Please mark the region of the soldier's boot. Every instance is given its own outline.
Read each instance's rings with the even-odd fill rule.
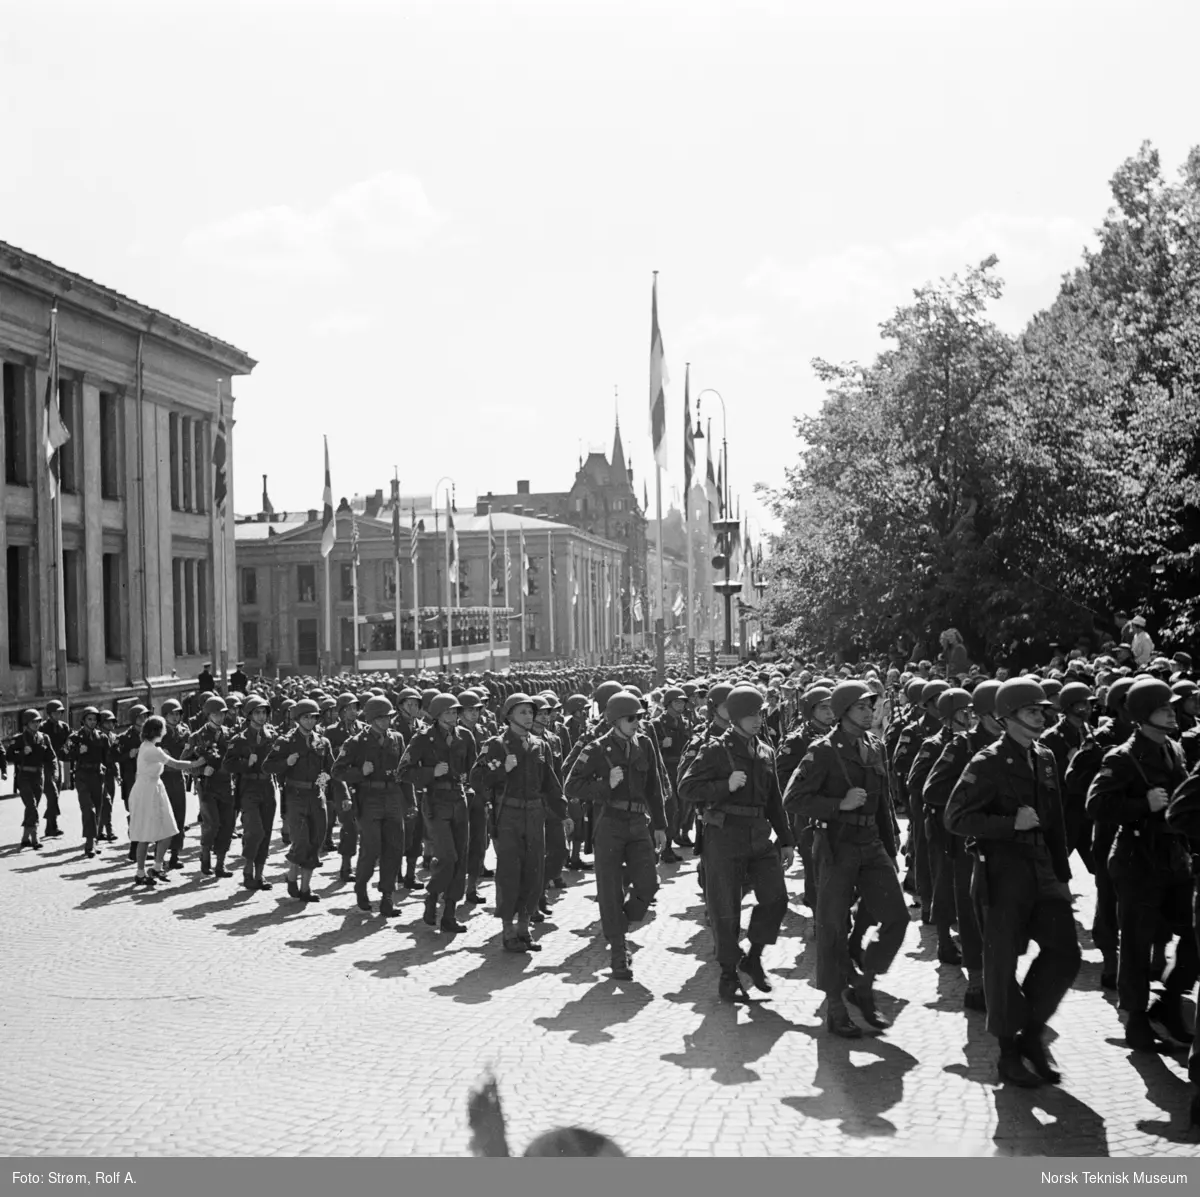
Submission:
[[[181,863],[177,852],[173,851],[172,850],[166,863],[166,867],[173,870],[181,868]]]
[[[1135,1051],[1154,1053],[1158,1051],[1160,1045],[1157,1037],[1149,1022],[1146,1011],[1129,1012],[1125,1027],[1125,1043]]]
[[[56,823],[48,820],[46,826],[43,838],[57,838],[62,837],[63,833]]]
[[[355,893],[358,909],[364,912],[370,912],[372,908],[367,889],[367,883],[366,879],[360,879],[355,881]]]
[[[844,1001],[855,1006],[868,1025],[877,1030],[886,1030],[891,1024],[877,1012],[870,979],[862,978],[853,985],[847,986],[843,994]]]
[[[660,852],[659,858],[662,863],[679,863],[683,860],[672,848],[669,843]]]
[[[252,866],[247,865],[243,870],[242,884],[244,888],[254,891],[259,888]]]
[[[24,828],[20,848],[23,849],[26,847],[32,847],[30,828]]]
[[[202,850],[201,857],[200,871],[203,876],[208,876],[212,875],[212,858],[210,850]]]
[[[380,902],[380,915],[385,919],[394,916],[396,912],[393,903],[391,892],[386,892],[382,894]],[[362,909],[362,902],[358,904]],[[369,901],[366,908],[369,910]],[[365,890],[363,895],[365,898]]]
[[[1020,1053],[1029,1063],[1042,1082],[1049,1084],[1058,1084],[1061,1080],[1061,1075],[1055,1067],[1055,1063],[1044,1042],[1042,1028],[1029,1027],[1017,1037],[1017,1048]]]
[[[502,930],[502,942],[504,950],[513,953],[523,953],[529,951],[529,945],[522,939],[518,930],[512,923],[505,923]]]
[[[260,890],[269,890],[273,888],[272,883],[265,880],[263,876],[262,867],[256,867],[255,874],[256,887]]]
[[[610,973],[613,980],[623,980],[628,981],[633,979],[633,974],[626,945],[623,940],[613,942],[610,948]]]
[[[829,1033],[845,1039],[858,1039],[863,1037],[863,1030],[853,1022],[843,1001],[834,993],[830,993],[827,1002],[826,1027]]]
[[[423,921],[430,926],[435,926],[437,922],[437,916],[438,894],[431,892],[427,892],[425,897],[424,904]]]
[[[410,868],[403,877],[401,883],[404,888],[410,891],[417,888],[418,884],[416,880],[414,870]]]
[[[1193,1035],[1188,1030],[1183,1017],[1179,995],[1164,994],[1151,1005],[1147,1013],[1147,1018],[1154,1033],[1164,1041],[1177,1047],[1191,1046]]]
[[[1112,991],[1117,989],[1117,964],[1115,955],[1105,955],[1102,959],[1100,982],[1101,988]]]
[[[341,866],[339,872],[339,880],[343,882],[350,882],[353,878],[353,866],[350,856],[343,856]]]
[[[93,858],[96,854],[93,839],[87,838],[84,843],[83,852],[84,855],[89,858]]]
[[[761,945],[751,945],[750,951],[742,956],[737,966],[738,970],[750,979],[755,988],[763,992],[771,992],[773,987],[766,974],[761,961]]]
[[[985,993],[981,986],[969,985],[963,997],[963,1011],[972,1011],[986,1013],[987,1007]]]
[[[39,849],[43,846],[41,841],[38,837],[36,825],[29,829],[29,846],[34,849]]]
[[[738,975],[736,966],[723,966],[718,985],[718,995],[720,1000],[728,1002],[735,1002],[742,999],[749,1000],[748,995]]]
[[[542,946],[533,940],[528,920],[523,917],[519,919],[517,926],[517,935],[523,941],[526,951],[537,952],[542,950]]]
[[[962,966],[962,958],[960,950],[952,939],[950,924],[939,924],[937,928],[938,938],[938,945],[937,958],[939,963],[954,966]]]
[[[468,875],[466,891],[464,901],[472,905],[482,904],[484,900],[478,893],[478,875]]]
[[[214,875],[219,878],[227,878],[232,877],[233,873],[225,868],[225,857],[223,853],[216,856],[216,866],[214,871]]]
[[[468,929],[466,925],[458,921],[453,907],[449,907],[440,922],[439,927],[442,932],[452,934],[458,934],[465,933]]]
[[[137,849],[136,842],[131,841],[128,850],[127,856],[128,860],[132,862],[136,861],[137,855]]]
[[[1043,1083],[1040,1077],[1030,1070],[1026,1065],[1015,1037],[1002,1036],[1000,1040],[1000,1053],[998,1061],[998,1074],[1001,1082],[1010,1083],[1019,1087],[1028,1088],[1040,1087]]]

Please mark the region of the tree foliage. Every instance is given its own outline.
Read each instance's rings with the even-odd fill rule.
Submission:
[[[1200,149],[1192,151],[1174,183],[1164,181],[1157,151],[1147,144],[1112,177],[1113,206],[1099,231],[1099,245],[1064,279],[1055,302],[1012,339],[988,320],[988,306],[1002,294],[994,256],[964,273],[922,288],[880,328],[886,346],[870,365],[813,363],[828,395],[819,415],[796,419],[800,458],[771,500],[783,524],[767,571],[766,616],[776,634],[800,647],[848,652],[933,647],[942,628],[958,627],[972,656],[994,656],[1015,642],[1037,638],[1060,640],[1110,628],[1114,611],[1139,609],[1172,640],[1189,641],[1200,623],[1200,409]]]

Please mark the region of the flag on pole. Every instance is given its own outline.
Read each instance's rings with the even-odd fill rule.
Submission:
[[[497,555],[497,547],[491,510],[489,505],[488,516],[488,571],[489,593],[499,593],[500,586],[495,576],[495,570]]]
[[[227,480],[226,467],[227,459],[226,428],[224,419],[223,400],[221,396],[218,381],[218,408],[219,412],[216,435],[213,443],[212,460],[214,470],[213,499],[214,508],[219,513],[223,512],[227,494]]]
[[[323,511],[321,553],[323,557],[328,557],[332,551],[336,540],[336,523],[332,499],[331,479],[327,435],[324,439],[325,453],[325,467],[323,501]]]
[[[716,482],[717,492],[717,508],[719,517],[723,519],[725,515],[724,485],[722,475],[723,463],[718,461]]]
[[[683,442],[684,446],[684,498],[685,510],[690,509],[690,493],[695,466],[694,430],[690,420],[690,363],[685,368],[684,421],[685,425]]]
[[[417,521],[414,503],[411,507],[410,555],[410,561],[415,564],[417,562],[418,554],[419,535],[425,531],[424,520]]]
[[[643,508],[644,512],[648,514],[649,510],[648,497],[648,484],[644,479],[644,485]]]
[[[394,555],[398,562],[401,554],[401,530],[398,492],[393,503],[392,520],[392,532]]]
[[[356,570],[360,564],[359,545],[359,532],[356,513],[352,510],[351,555],[351,563]]]
[[[633,616],[636,622],[641,623],[643,619],[643,609],[641,595],[636,595],[634,599],[633,612]]]
[[[709,505],[709,518],[711,524],[719,504],[719,495],[714,468],[712,453],[712,439],[711,420],[709,420],[707,429],[706,446],[707,453],[705,487]]]
[[[521,593],[527,596],[530,593],[529,584],[530,563],[527,555],[523,527],[521,527],[519,537],[519,553],[521,565]]]
[[[448,505],[447,523],[448,551],[449,555],[448,574],[449,582],[458,585],[458,563],[459,549],[457,533],[453,520],[453,516]]]
[[[665,471],[668,465],[666,424],[665,387],[669,380],[665,363],[663,344],[658,322],[657,307],[657,277],[656,272],[652,288],[652,319],[650,365],[650,415],[653,450],[656,464]]]
[[[677,590],[672,609],[673,613],[677,618],[683,614],[685,607],[683,596],[681,591]]]
[[[70,435],[62,420],[59,396],[59,383],[58,314],[56,303],[50,311],[49,344],[49,360],[43,418],[44,448],[49,474],[50,498],[57,497],[59,480],[57,450],[70,439]]]

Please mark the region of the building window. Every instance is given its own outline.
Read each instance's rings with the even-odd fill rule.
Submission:
[[[318,650],[318,627],[316,619],[299,619],[297,623],[297,664],[301,667],[313,667],[319,664]]]
[[[352,619],[343,617],[340,621],[341,651],[340,661],[346,665],[352,665],[355,653],[354,638],[354,624]]]
[[[209,644],[207,562],[193,558],[174,558],[173,563],[175,657],[190,656],[207,653]]]
[[[208,615],[209,609],[207,587],[207,562],[203,560],[197,560],[195,564],[196,568],[196,600],[198,649],[200,654],[207,655],[209,651],[209,630]]]
[[[207,424],[197,421],[192,421],[194,438],[194,450],[193,463],[195,472],[193,509],[198,512],[208,511],[207,495],[208,491],[207,480],[209,456],[206,450],[206,438]]]
[[[3,383],[5,458],[5,477],[7,485],[30,486],[28,446],[29,410],[25,368],[5,362],[2,369]]]
[[[100,393],[100,441],[101,497],[105,499],[119,499],[122,494],[121,418],[122,404],[120,396],[109,393]]]
[[[242,655],[247,659],[257,659],[259,655],[259,626],[257,622],[243,622],[241,630]]]
[[[182,510],[189,512],[194,511],[194,490],[192,420],[183,416],[180,421],[180,437],[181,449],[180,468],[182,481],[181,496]]]
[[[315,565],[297,565],[297,589],[298,601],[302,603],[314,603],[316,599]]]
[[[102,554],[103,619],[106,659],[112,661],[124,659],[122,614],[126,606],[125,583],[121,554]]]
[[[10,666],[30,666],[32,662],[31,548],[27,546],[8,545],[7,551],[8,629],[9,658]]]
[[[537,651],[537,635],[536,631],[530,631],[527,635],[527,649],[530,651]]]
[[[81,480],[80,464],[82,457],[79,447],[79,431],[82,423],[79,410],[79,388],[73,380],[59,379],[58,392],[60,415],[69,438],[58,450],[58,476],[63,493],[79,493]]]
[[[170,413],[169,419],[170,490],[171,500],[171,509],[177,511],[181,509],[180,451],[179,446],[179,427],[181,418],[175,413]]]
[[[349,564],[340,564],[340,601],[345,602],[349,602],[353,600],[354,581],[353,580],[353,567]]]
[[[84,617],[81,605],[82,589],[82,554],[76,550],[64,550],[62,563],[64,595],[66,653],[68,661],[79,662],[83,660],[81,631]]]
[[[241,573],[241,579],[242,587],[241,602],[246,605],[257,605],[257,570],[252,568],[242,568]]]

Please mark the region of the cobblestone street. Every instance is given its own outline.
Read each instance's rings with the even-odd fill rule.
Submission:
[[[251,894],[232,881],[199,877],[193,796],[185,871],[152,893],[135,891],[124,844],[107,845],[94,861],[81,858],[77,801],[66,793],[64,838],[19,853],[21,803],[0,802],[0,901],[5,929],[2,1001],[6,1064],[0,1087],[0,1149],[6,1154],[215,1155],[466,1154],[466,1095],[489,1064],[498,1076],[514,1152],[553,1125],[581,1123],[609,1134],[634,1155],[1198,1155],[1200,1147],[1186,1125],[1189,1097],[1183,1056],[1135,1057],[1124,1046],[1113,1001],[1098,988],[1099,956],[1083,934],[1085,966],[1053,1023],[1064,1084],[1031,1093],[994,1086],[994,1047],[979,1016],[960,1012],[964,981],[958,970],[935,966],[933,934],[914,920],[897,967],[881,981],[882,1008],[896,1023],[887,1036],[850,1043],[825,1035],[811,976],[811,920],[796,886],[781,940],[765,953],[778,985],[766,1000],[734,1009],[718,1002],[692,860],[665,868],[656,912],[636,932],[635,983],[609,982],[590,874],[572,874],[540,936],[544,951],[525,957],[502,953],[490,905],[459,910],[470,929],[453,940],[422,924],[419,898],[406,898],[390,924],[356,910],[351,886],[336,883],[336,855],[313,883],[324,900],[305,908],[287,898],[278,851],[267,868],[274,890]],[[1090,924],[1090,885],[1077,903],[1080,922]]]

